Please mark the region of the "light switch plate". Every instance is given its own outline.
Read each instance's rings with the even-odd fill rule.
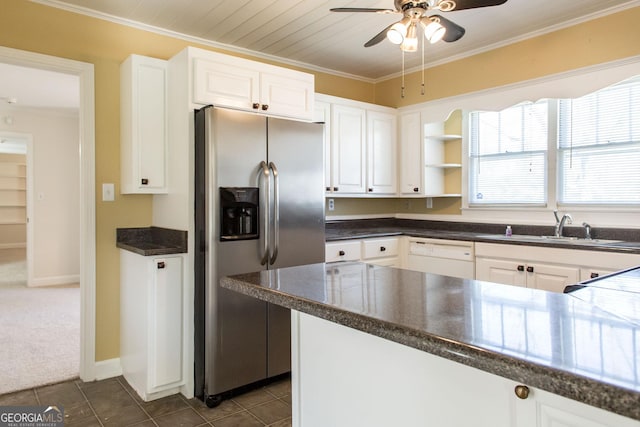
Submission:
[[[112,183],[103,183],[102,186],[102,201],[114,201],[115,199],[115,193],[114,184]]]

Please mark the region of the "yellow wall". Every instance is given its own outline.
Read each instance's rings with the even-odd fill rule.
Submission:
[[[377,84],[375,102],[379,104],[397,107],[415,104],[503,85],[633,56],[640,54],[640,7],[634,8],[490,51],[427,69],[425,75],[427,86],[425,96],[420,95],[421,72],[417,72],[406,76],[405,99],[400,98],[400,77],[388,80]]]
[[[419,74],[408,76],[406,99],[399,99],[399,79],[392,79],[375,85],[315,72],[317,92],[385,105],[402,106],[518,81],[583,66],[639,54],[640,26],[640,7],[534,39],[427,70],[428,80],[440,83],[428,85],[426,100],[410,89],[418,86]],[[115,182],[119,189],[119,64],[132,53],[168,59],[191,43],[139,30],[22,0],[2,0],[2,10],[0,14],[0,45],[92,63],[95,67],[96,127],[96,195],[102,182]],[[96,246],[97,254],[96,361],[119,357],[119,261],[115,243],[115,228],[151,225],[151,196],[118,195],[114,203],[96,202]],[[349,212],[359,213],[401,211],[406,203],[398,198],[379,201],[336,201]],[[451,200],[434,200],[434,212],[442,213],[452,211]],[[413,200],[407,209],[418,209],[420,202]]]

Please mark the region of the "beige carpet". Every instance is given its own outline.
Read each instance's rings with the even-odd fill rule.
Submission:
[[[20,275],[25,273],[20,271],[15,261],[7,262],[6,257],[0,265],[0,394],[16,391],[70,379],[78,376],[80,347],[80,290],[78,285],[59,287],[35,288],[27,288],[25,283],[21,283]],[[17,273],[12,276],[9,272]]]

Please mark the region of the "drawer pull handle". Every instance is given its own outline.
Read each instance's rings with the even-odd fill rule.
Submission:
[[[339,256],[343,256],[345,255],[345,251],[341,250],[339,252]]]
[[[524,271],[524,266],[522,265],[518,265],[517,267],[517,271]]]
[[[382,246],[380,248],[381,253],[382,252],[386,251],[386,247]]]
[[[590,275],[590,278],[597,278],[599,277],[599,273],[592,272]]]
[[[338,191],[338,187],[333,187],[333,191],[337,192]]]
[[[419,188],[418,187],[414,187],[413,190],[415,192],[419,192]]]
[[[331,187],[326,187],[325,190],[326,191],[328,192],[331,191]]]
[[[534,272],[534,267],[532,266],[528,266],[527,268],[527,272],[532,273]]]
[[[259,103],[253,103],[252,105],[253,109],[259,109],[260,105]]]
[[[157,268],[160,269],[164,269],[165,267],[165,263],[164,261],[161,261],[157,262]]]
[[[524,385],[519,385],[515,387],[515,393],[518,398],[523,399],[523,400],[528,398],[530,391],[528,387]]]
[[[368,188],[368,192],[373,192],[373,188]]]
[[[149,180],[146,178],[142,178],[141,181],[141,185],[148,185]]]
[[[269,107],[269,105],[265,104],[264,105],[263,104],[261,108],[263,111],[267,111]]]

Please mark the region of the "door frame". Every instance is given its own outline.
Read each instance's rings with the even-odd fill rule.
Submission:
[[[0,46],[0,62],[16,65],[64,73],[78,76],[80,89],[79,124],[80,211],[80,350],[80,378],[84,381],[92,381],[96,379],[95,340],[96,248],[95,199],[95,102],[94,91],[95,85],[93,64],[41,54]]]

